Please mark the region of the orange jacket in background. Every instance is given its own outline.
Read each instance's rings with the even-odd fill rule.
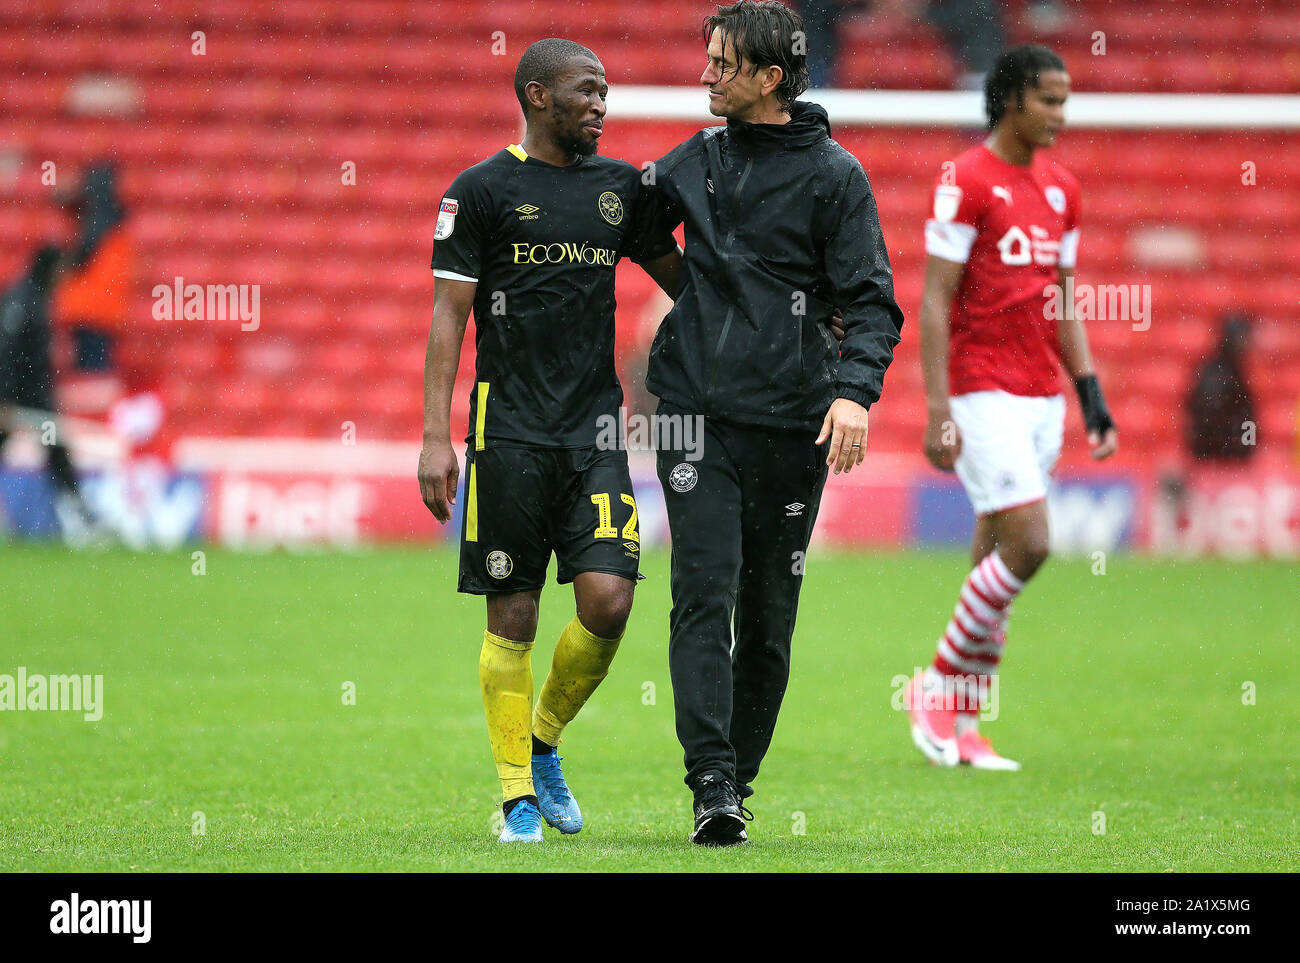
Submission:
[[[52,304],[52,317],[55,324],[65,326],[80,323],[89,323],[93,326],[119,332],[126,326],[128,300],[134,276],[134,252],[125,224],[118,224],[103,238],[87,264],[79,271],[66,276],[56,288]]]

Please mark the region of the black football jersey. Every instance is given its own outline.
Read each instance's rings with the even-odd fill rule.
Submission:
[[[672,251],[676,240],[664,229],[651,237],[640,170],[627,163],[593,154],[565,168],[544,163],[514,144],[459,174],[440,203],[432,265],[436,277],[477,282],[473,310],[476,328],[476,377],[470,400],[469,443],[480,450],[494,443],[569,448],[594,446],[602,414],[616,417],[623,398],[615,367],[615,265],[624,256],[643,263]]]

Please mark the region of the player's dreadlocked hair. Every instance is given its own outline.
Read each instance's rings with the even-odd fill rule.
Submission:
[[[1025,89],[1030,86],[1038,87],[1040,73],[1053,70],[1066,71],[1065,63],[1053,51],[1041,45],[1027,44],[1003,52],[985,78],[985,106],[990,130],[995,127],[1006,113],[1009,101],[1014,94],[1017,106],[1023,106],[1023,97]]]
[[[525,88],[527,84],[534,81],[549,88],[554,86],[557,78],[574,57],[584,57],[600,63],[599,58],[588,48],[570,40],[559,38],[547,38],[534,43],[527,48],[519,61],[514,80],[515,92],[525,117],[530,113]]]
[[[783,76],[775,91],[782,110],[789,112],[799,95],[807,89],[809,82],[804,24],[800,15],[776,0],[740,0],[729,6],[719,6],[716,14],[705,19],[703,27],[704,38],[707,42],[715,29],[722,28],[726,44],[732,48],[738,66],[742,57],[753,64],[755,74],[761,67],[780,66]]]

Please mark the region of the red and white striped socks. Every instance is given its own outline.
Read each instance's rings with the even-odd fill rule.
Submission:
[[[1006,641],[1006,626],[1011,604],[1026,584],[1012,574],[995,549],[971,571],[963,584],[955,611],[939,643],[930,675],[944,676],[945,687],[957,698],[958,721],[970,722],[983,707],[990,679],[996,674]]]

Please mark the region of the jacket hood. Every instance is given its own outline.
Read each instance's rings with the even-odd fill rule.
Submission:
[[[79,213],[81,224],[81,238],[73,254],[73,265],[79,269],[91,258],[103,237],[124,218],[125,213],[118,197],[115,168],[109,164],[95,164],[86,173],[78,200]]]
[[[742,143],[755,149],[782,150],[808,148],[831,136],[831,130],[828,115],[824,108],[814,102],[797,101],[791,109],[791,120],[785,124],[757,124],[729,119],[727,126],[728,132]]]

